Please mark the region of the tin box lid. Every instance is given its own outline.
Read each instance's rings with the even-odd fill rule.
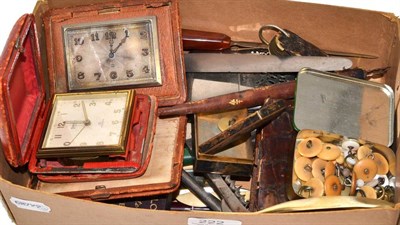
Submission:
[[[3,151],[8,162],[15,167],[22,166],[28,162],[32,151],[32,138],[39,114],[44,102],[45,94],[41,69],[41,63],[38,43],[33,15],[29,14],[24,14],[15,24],[10,34],[0,59],[0,80],[1,84],[0,91],[0,138]]]
[[[297,130],[310,129],[323,130],[353,138],[361,139],[387,146],[389,146],[393,143],[394,127],[394,93],[390,86],[375,82],[342,76],[332,73],[322,72],[307,68],[303,68],[298,74],[295,100],[294,123]]]

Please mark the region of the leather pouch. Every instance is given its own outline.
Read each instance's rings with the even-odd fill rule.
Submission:
[[[250,203],[249,207],[251,211],[258,211],[263,209],[289,200],[294,197],[291,185],[292,161],[297,132],[293,129],[293,108],[288,108],[286,111],[259,131],[256,138],[255,157],[255,165],[253,171],[253,175],[251,183],[251,188]]]

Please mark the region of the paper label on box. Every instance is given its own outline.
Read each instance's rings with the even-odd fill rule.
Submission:
[[[42,203],[33,201],[25,200],[13,197],[12,198],[11,196],[10,201],[19,208],[29,210],[48,213],[52,210],[48,206]]]
[[[242,223],[241,221],[233,220],[224,220],[218,219],[200,218],[188,218],[188,225],[242,225]]]

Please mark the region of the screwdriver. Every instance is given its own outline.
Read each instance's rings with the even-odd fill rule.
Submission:
[[[184,50],[189,51],[230,51],[235,52],[252,51],[269,52],[269,47],[267,44],[254,42],[236,41],[232,40],[231,37],[225,34],[216,32],[203,31],[187,29],[182,29],[182,34],[183,46]],[[343,52],[323,50],[321,50],[329,55],[336,56],[342,56],[364,58],[372,59],[379,58],[376,56],[364,54]]]

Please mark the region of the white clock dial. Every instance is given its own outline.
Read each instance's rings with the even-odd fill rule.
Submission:
[[[65,94],[56,95],[54,101],[50,117],[41,148],[38,153],[51,151],[58,155],[73,155],[72,151],[76,152],[79,148],[85,155],[85,151],[96,153],[98,148],[99,155],[104,154],[103,147],[106,153],[107,149],[120,151],[124,151],[124,143],[126,132],[127,121],[131,104],[131,91],[111,91],[109,92],[100,92]],[[57,153],[58,148],[61,153]]]

